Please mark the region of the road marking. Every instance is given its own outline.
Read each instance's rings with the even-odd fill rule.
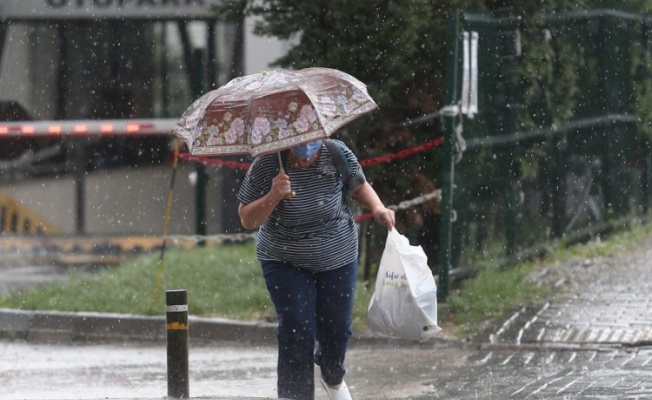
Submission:
[[[532,381],[526,384],[518,390],[510,395],[512,397],[520,393],[526,389],[526,388],[532,384],[538,382],[536,381]]]
[[[493,352],[489,352],[485,358],[477,362],[477,365],[481,365],[485,364],[490,360],[493,355]]]
[[[610,387],[612,387],[612,388],[617,386],[618,384],[624,380],[624,378],[619,378],[618,380],[613,383]]]
[[[630,391],[636,388],[642,384],[643,382],[644,381],[640,381],[638,382],[634,385],[627,389],[626,390]],[[642,389],[645,390],[645,388]]]
[[[556,393],[559,394],[566,390],[576,383],[577,382],[581,380],[583,378],[578,378],[572,381],[568,384],[557,391]]]
[[[544,384],[536,390],[531,393],[528,396],[534,395],[540,392],[546,388],[550,385],[564,378],[565,377],[558,377]]]
[[[513,314],[508,320],[504,322],[500,328],[495,334],[490,336],[490,342],[493,344],[505,331],[511,324],[521,313],[524,309],[523,307],[522,309]]]
[[[576,358],[577,354],[576,352],[572,352],[571,356],[567,362],[569,364]]]
[[[578,395],[583,393],[585,391],[596,385],[598,383],[604,379],[604,377],[602,377],[598,379],[589,384],[588,386],[581,390],[577,393]]]
[[[636,358],[637,354],[638,353],[634,353],[631,357],[623,362],[620,366],[621,367],[623,367]]]
[[[592,352],[592,354],[588,361],[589,363],[593,361],[597,355],[597,352],[593,351],[595,352]]]

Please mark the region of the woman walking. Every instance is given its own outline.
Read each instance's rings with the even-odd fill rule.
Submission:
[[[371,211],[376,221],[391,230],[395,222],[394,212],[386,208],[368,182],[356,157],[342,142],[331,140],[305,143],[287,150],[284,157],[274,154],[255,158],[238,192],[240,220],[245,229],[259,229],[257,256],[260,261],[267,287],[278,317],[278,398],[314,400],[314,364],[320,367],[320,380],[330,399],[351,400],[348,388],[343,379],[346,371],[344,361],[351,333],[352,316],[358,267],[358,237],[352,213],[346,201],[347,196]],[[289,198],[293,192],[297,196]]]

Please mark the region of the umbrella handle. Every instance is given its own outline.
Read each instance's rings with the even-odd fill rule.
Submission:
[[[284,172],[283,162],[280,151],[277,153],[279,160],[279,171],[283,171]],[[284,198],[285,199],[291,199],[296,197],[296,193],[295,191],[291,191],[291,192],[285,195]]]

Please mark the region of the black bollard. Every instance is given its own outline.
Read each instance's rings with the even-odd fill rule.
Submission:
[[[170,290],[166,291],[166,316],[167,338],[167,362],[168,384],[168,397],[175,398],[189,398],[189,378],[188,345],[188,317],[187,290]]]

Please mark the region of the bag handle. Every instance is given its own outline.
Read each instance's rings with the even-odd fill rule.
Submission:
[[[408,238],[398,232],[398,231],[395,225],[392,230],[388,230],[388,234],[387,243],[391,243],[396,247],[411,246],[411,245]]]

